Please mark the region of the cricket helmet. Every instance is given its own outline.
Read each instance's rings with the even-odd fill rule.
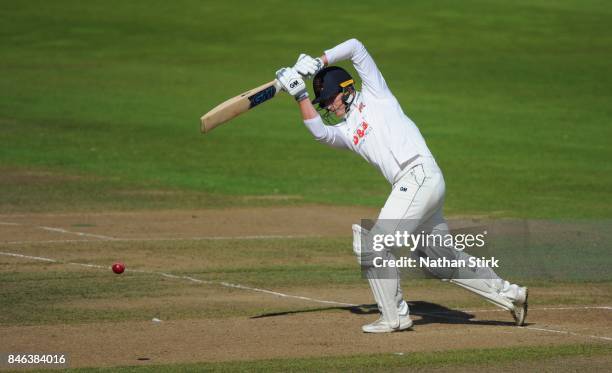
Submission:
[[[340,67],[334,66],[329,66],[319,71],[313,79],[313,90],[316,98],[312,101],[312,104],[318,104],[321,109],[326,108],[330,102],[329,101],[334,99],[339,93],[343,92],[342,100],[349,109],[350,103],[348,100],[352,92],[354,92],[354,81],[350,74],[347,71]]]

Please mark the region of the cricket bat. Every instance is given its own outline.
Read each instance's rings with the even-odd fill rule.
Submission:
[[[228,100],[220,104],[201,117],[201,132],[206,134],[218,126],[234,118],[264,102],[274,97],[277,93],[281,91],[281,85],[276,79],[258,87],[254,88]]]

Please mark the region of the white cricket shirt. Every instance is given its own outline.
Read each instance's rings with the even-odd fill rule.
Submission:
[[[334,147],[347,148],[357,153],[380,171],[392,185],[400,171],[424,158],[429,158],[435,163],[423,137],[414,122],[405,115],[398,102],[389,89],[374,61],[361,42],[355,39],[351,39],[325,52],[329,65],[339,61],[350,59],[362,81],[362,91],[358,92],[344,121],[334,126],[325,125],[320,116],[303,122],[318,141]]]

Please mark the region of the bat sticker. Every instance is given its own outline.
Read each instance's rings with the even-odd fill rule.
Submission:
[[[248,97],[250,104],[249,109],[250,109],[274,97],[276,93],[276,89],[274,85],[272,85],[258,92],[253,95]]]

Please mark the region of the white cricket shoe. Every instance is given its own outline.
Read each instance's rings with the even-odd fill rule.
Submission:
[[[368,333],[386,333],[400,331],[408,329],[412,327],[413,323],[408,314],[404,315],[399,315],[399,327],[395,328],[392,328],[387,321],[385,321],[382,315],[379,319],[372,323],[362,326],[363,332]]]
[[[512,301],[513,307],[510,311],[514,319],[517,326],[523,326],[527,315],[528,307],[528,287],[519,287],[517,294],[516,299]]]

